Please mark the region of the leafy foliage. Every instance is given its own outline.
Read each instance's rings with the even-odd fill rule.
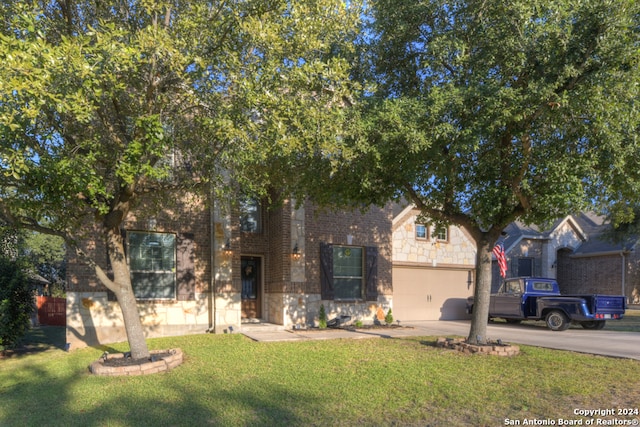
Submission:
[[[29,290],[27,277],[20,263],[10,260],[5,257],[0,257],[0,348],[5,349],[15,346],[30,328],[30,323],[31,315],[35,309],[33,296]]]
[[[539,1],[455,1],[433,0],[398,3],[392,0],[371,1],[368,37],[362,39],[359,75],[369,80],[362,85],[373,88],[350,118],[349,138],[343,138],[340,156],[318,156],[308,164],[309,176],[299,181],[315,191],[322,202],[339,202],[357,206],[397,199],[414,203],[431,223],[462,225],[475,240],[478,250],[476,282],[476,300],[488,308],[491,273],[491,249],[506,225],[515,220],[541,224],[588,207],[599,208],[623,217],[632,214],[627,200],[634,200],[640,181],[635,161],[640,150],[638,142],[640,71],[638,60],[640,4],[632,0],[593,2],[575,0]],[[481,328],[470,333],[470,340],[485,336],[486,316],[484,309],[474,312],[474,324]]]
[[[319,315],[319,328],[323,329],[327,328],[327,315],[325,309],[324,304],[320,304]]]
[[[389,309],[385,316],[385,320],[384,318],[386,324],[389,325],[393,324],[394,319],[391,308],[389,308]]]
[[[285,159],[293,153],[312,147],[330,151],[342,118],[342,99],[350,96],[349,63],[338,54],[349,51],[358,16],[357,2],[322,0],[292,2],[284,0],[228,2],[166,2],[128,1],[110,5],[100,1],[88,0],[79,2],[0,2],[3,19],[0,23],[0,123],[0,215],[7,223],[60,236],[94,269],[101,282],[125,302],[125,324],[138,323],[120,231],[134,209],[140,219],[154,214],[187,192],[209,195],[213,188],[219,198],[240,186],[252,193],[264,194],[268,185],[281,183],[288,164],[270,158]],[[94,229],[104,236],[114,276],[107,275],[99,264],[78,245]],[[138,332],[134,356],[146,357],[143,338]],[[150,211],[140,210],[142,199]],[[127,327],[128,334],[142,327]]]
[[[32,232],[26,232],[24,243],[23,256],[28,264],[39,274],[46,279],[52,284],[51,288],[56,289],[56,296],[61,296],[61,293],[64,289],[64,284],[66,272],[66,262],[65,258],[66,252],[64,241],[61,237],[42,233]]]

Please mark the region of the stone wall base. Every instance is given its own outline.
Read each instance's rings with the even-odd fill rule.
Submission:
[[[518,355],[520,350],[518,346],[501,343],[489,343],[484,345],[480,345],[467,343],[465,339],[461,338],[457,339],[445,338],[440,337],[437,341],[436,346],[440,348],[452,349],[467,354],[481,354],[503,356],[513,356]]]
[[[145,375],[168,371],[182,364],[183,360],[183,352],[179,349],[173,349],[169,350],[154,350],[150,351],[151,356],[149,360],[139,361],[132,360],[128,364],[125,358],[125,354],[121,353],[109,355],[94,362],[89,366],[90,372],[95,375],[112,376],[122,376]]]

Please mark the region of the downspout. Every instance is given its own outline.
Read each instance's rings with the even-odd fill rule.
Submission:
[[[621,276],[622,278],[621,282],[621,287],[622,295],[626,297],[625,289],[626,285],[625,283],[626,281],[626,255],[624,251],[621,251],[622,265]]]
[[[208,298],[209,329],[206,332],[215,333],[216,326],[215,315],[216,311],[215,284],[215,222],[214,192],[212,187],[210,194],[210,198],[209,202],[210,214],[209,218],[210,224],[210,276]]]

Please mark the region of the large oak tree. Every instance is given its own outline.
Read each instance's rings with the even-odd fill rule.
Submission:
[[[477,245],[475,305],[468,341],[485,342],[491,284],[492,249],[506,226],[515,219],[541,224],[588,206],[600,206],[611,212],[627,212],[627,201],[638,190],[639,175],[636,165],[639,154],[638,127],[640,3],[633,0],[555,0],[411,1],[379,0],[371,2],[370,29],[363,34],[360,77],[370,88],[352,120],[351,138],[343,138],[342,157],[318,156],[305,167],[313,168],[313,177],[306,182],[326,203],[349,200],[367,204],[401,197],[416,205],[427,219],[442,224],[456,224],[467,229]]]
[[[334,53],[349,51],[359,15],[352,5],[335,0],[165,1],[34,0],[25,2],[3,1],[0,5],[0,215],[3,222],[60,236],[94,269],[101,283],[114,293],[120,305],[133,359],[149,355],[132,287],[120,229],[141,198],[158,197],[169,201],[176,190],[219,191],[225,186],[221,174],[256,191],[270,183],[269,175],[263,172],[270,156],[278,152],[290,153],[306,146],[318,146],[341,123],[343,99],[349,99],[348,64]],[[80,248],[89,224],[97,228],[105,241],[112,275]],[[167,163],[168,154],[177,162]]]

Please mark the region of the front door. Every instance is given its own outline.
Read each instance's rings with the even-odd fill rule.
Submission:
[[[241,301],[242,318],[261,318],[261,259],[258,257],[241,257],[241,278],[242,284]]]

